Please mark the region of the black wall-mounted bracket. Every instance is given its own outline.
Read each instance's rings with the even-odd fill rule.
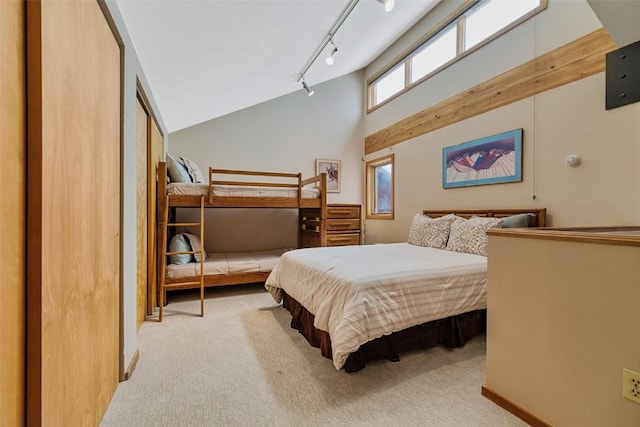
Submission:
[[[640,101],[640,41],[638,41],[606,54],[606,110],[612,109]]]

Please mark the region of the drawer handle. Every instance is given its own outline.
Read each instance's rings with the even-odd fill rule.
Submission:
[[[307,228],[307,225],[302,223],[301,230],[307,230],[319,232],[320,230],[319,226],[318,226]]]
[[[335,238],[330,238],[329,240],[333,242],[340,241],[350,241],[353,239],[349,237],[337,237]]]
[[[333,214],[350,214],[353,212],[350,210],[330,210],[329,212]]]
[[[353,224],[349,223],[331,223],[331,226],[338,227],[349,227]]]

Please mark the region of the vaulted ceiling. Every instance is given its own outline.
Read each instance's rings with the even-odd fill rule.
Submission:
[[[173,132],[296,91],[305,96],[299,78],[316,51],[323,45],[332,29],[352,6],[351,12],[333,37],[338,49],[333,67],[326,65],[324,59],[331,51],[331,43],[324,49],[305,75],[306,82],[312,86],[364,68],[437,4],[441,0],[396,0],[394,9],[388,13],[377,0],[117,0],[150,87],[168,131]]]

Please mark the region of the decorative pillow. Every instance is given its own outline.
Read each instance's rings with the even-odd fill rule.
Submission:
[[[450,228],[450,233],[448,237],[447,245],[444,249],[452,251],[454,243],[458,238],[457,234],[459,229],[468,221],[467,219],[460,217],[452,221]]]
[[[189,242],[182,232],[173,236],[169,244],[169,252],[179,252],[190,251],[192,250]],[[174,255],[170,255],[170,262],[174,264],[186,264],[193,261],[193,254],[176,254]]]
[[[501,228],[524,228],[528,227],[529,217],[534,215],[530,213],[523,213],[502,218],[502,221],[500,225]]]
[[[205,182],[202,174],[198,166],[192,161],[188,159],[182,157],[179,158],[186,169],[190,177],[192,182],[197,183],[201,183]]]
[[[497,218],[491,218],[475,217],[468,220],[461,218],[457,219],[451,223],[450,233],[446,249],[453,251],[487,256],[487,240],[486,231],[491,228],[497,228],[503,219]]]
[[[454,218],[450,215],[445,216],[435,219],[423,214],[415,214],[409,232],[408,243],[419,246],[429,247],[441,249],[446,246],[449,235],[450,224]]]
[[[180,163],[174,159],[167,153],[166,155],[167,171],[171,182],[185,182],[187,183],[192,182],[191,178],[185,166]]]
[[[186,237],[189,242],[191,249],[192,250],[198,252],[194,254],[194,257],[196,262],[200,262],[201,256],[199,251],[200,251],[201,246],[200,239],[198,236],[188,233],[184,233],[185,238]],[[203,247],[204,257],[206,258],[207,254]]]

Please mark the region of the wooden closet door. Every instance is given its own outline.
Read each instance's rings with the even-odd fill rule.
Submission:
[[[148,263],[147,256],[147,225],[148,204],[147,189],[147,168],[148,124],[149,118],[145,108],[138,99],[137,105],[136,124],[136,157],[137,177],[136,181],[137,195],[136,201],[137,233],[137,327],[139,328],[145,319],[147,308],[147,280],[148,272],[147,267]]]
[[[147,314],[151,315],[157,305],[157,287],[158,273],[157,250],[157,177],[158,162],[163,160],[164,145],[162,133],[154,120],[149,116],[148,172],[148,211],[147,215],[148,227],[148,243],[147,247],[148,255],[148,277],[147,300]]]
[[[26,120],[25,49],[24,2],[20,0],[2,1],[0,5],[0,155],[2,166],[3,183],[0,187],[0,235],[2,239],[0,252],[0,427],[16,427],[24,425],[25,325],[25,257],[26,239],[25,232]]]
[[[97,1],[76,1],[32,0],[27,2],[28,155],[27,282],[27,425],[67,426],[99,424],[118,384],[119,374],[120,309],[121,117],[121,78],[120,49]]]

